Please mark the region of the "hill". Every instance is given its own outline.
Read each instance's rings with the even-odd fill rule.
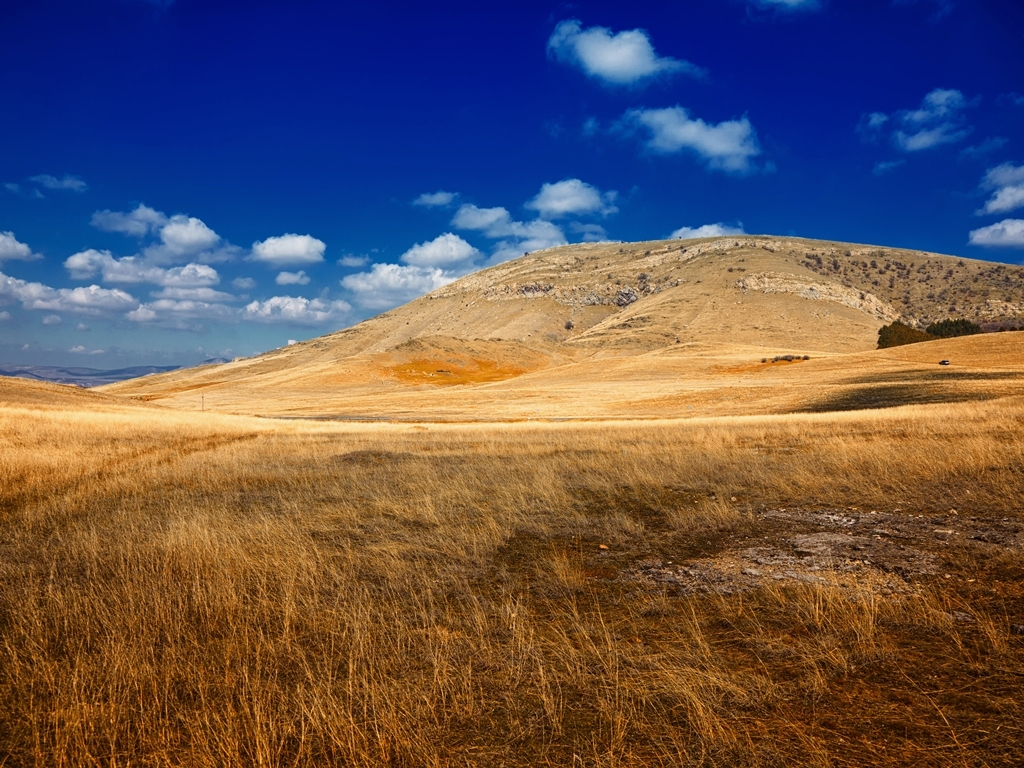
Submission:
[[[366,418],[487,418],[661,416],[816,409],[821,381],[843,382],[853,366],[868,366],[881,376],[920,365],[898,355],[866,354],[875,348],[878,328],[897,319],[917,326],[956,315],[989,325],[1024,326],[1024,269],[909,250],[791,238],[744,236],[683,241],[583,244],[549,249],[469,275],[430,294],[353,327],[252,358],[115,384],[104,391],[185,408],[207,407],[241,413]],[[1012,334],[989,349],[985,365],[1017,375]],[[760,363],[786,353],[811,357],[798,365]],[[953,354],[925,344],[933,358]]]

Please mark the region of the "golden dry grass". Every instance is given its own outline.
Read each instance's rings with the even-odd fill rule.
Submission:
[[[930,528],[954,506],[963,519],[1020,522],[1024,495],[1024,402],[1012,399],[819,415],[568,424],[361,425],[279,421],[137,408],[6,405],[0,417],[0,765],[180,765],[1016,765],[1021,757],[1024,644],[1011,628],[1024,622],[1021,546],[902,540],[927,549],[938,568],[899,576],[900,590],[879,590],[875,572],[824,571],[813,581],[766,579],[738,591],[691,591],[634,577],[639,563],[724,558],[739,545],[781,546],[795,524],[772,516],[782,508],[820,515],[857,506]]]

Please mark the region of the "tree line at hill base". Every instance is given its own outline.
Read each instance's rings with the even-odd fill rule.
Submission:
[[[899,321],[894,322],[879,329],[878,349],[887,348],[945,338],[949,338],[979,334],[987,331],[979,325],[964,318],[958,319],[948,319],[930,324],[923,330],[909,326]],[[1024,325],[1020,328],[1001,326],[994,331],[1003,331],[1024,330]]]

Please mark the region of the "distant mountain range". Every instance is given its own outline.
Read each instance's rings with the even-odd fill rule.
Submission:
[[[84,367],[64,367],[21,365],[0,367],[0,376],[15,377],[55,383],[75,385],[81,387],[93,387],[157,373],[163,373],[178,370],[181,366],[135,366],[112,370],[102,370]]]

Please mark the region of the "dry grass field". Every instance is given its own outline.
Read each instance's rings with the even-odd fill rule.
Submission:
[[[788,765],[1019,765],[1024,749],[1024,398],[1018,396],[841,412],[679,420],[423,424],[292,421],[174,411],[48,385],[3,381],[0,398],[0,766]]]
[[[477,273],[350,329],[248,359],[127,381],[92,391],[0,379],[0,766],[946,766],[1020,766],[1024,751],[1024,332],[1010,331],[875,350],[878,328],[898,317],[914,324],[956,315],[1009,328],[1024,326],[1024,270],[930,254],[820,241],[743,236],[702,241],[580,245],[544,251]]]

